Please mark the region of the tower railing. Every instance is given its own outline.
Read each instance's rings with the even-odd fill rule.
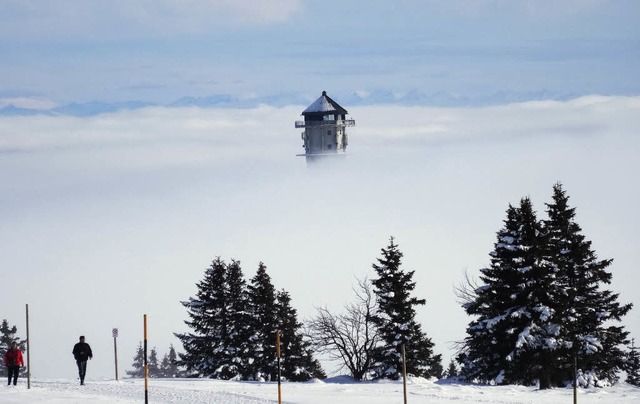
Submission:
[[[344,120],[324,121],[295,121],[295,128],[315,127],[330,126],[341,126],[345,127],[350,126],[355,126],[355,120],[351,119]]]

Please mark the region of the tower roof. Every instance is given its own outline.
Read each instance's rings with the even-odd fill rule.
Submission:
[[[303,111],[301,115],[324,115],[330,113],[347,114],[347,111],[328,96],[327,97],[326,91],[323,91],[321,96],[313,103]]]

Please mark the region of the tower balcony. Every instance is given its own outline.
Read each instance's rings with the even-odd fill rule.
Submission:
[[[295,121],[295,128],[318,127],[329,126],[333,127],[338,126],[344,127],[351,126],[355,126],[355,120],[351,119],[347,119],[343,120],[334,120],[312,121]]]

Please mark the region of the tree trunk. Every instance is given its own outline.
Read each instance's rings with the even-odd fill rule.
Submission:
[[[547,368],[546,366],[543,366],[540,372],[539,385],[539,389],[542,390],[548,389],[552,388],[551,378],[551,374]]]

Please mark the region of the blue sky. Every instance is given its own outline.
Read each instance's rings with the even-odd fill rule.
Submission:
[[[33,370],[38,377],[74,377],[71,346],[83,333],[98,353],[88,373],[94,378],[113,375],[111,327],[120,327],[120,371],[128,369],[141,336],[142,313],[150,315],[151,343],[163,355],[171,342],[179,347],[172,333],[183,330],[186,312],[179,302],[193,295],[205,269],[216,256],[239,259],[249,279],[263,260],[277,286],[289,291],[302,319],[324,304],[336,310],[352,300],[353,279],[372,275],[371,265],[393,235],[404,253],[406,269],[416,271],[417,297],[428,299],[418,318],[447,361],[455,352],[451,342],[462,339],[468,319],[454,298],[453,287],[486,265],[507,207],[530,195],[541,218],[555,182],[563,182],[579,222],[599,257],[614,258],[612,290],[638,307],[637,243],[640,238],[638,163],[640,115],[639,3],[635,1],[454,1],[338,2],[262,1],[260,9],[235,1],[0,1],[0,110],[8,105],[46,110],[72,103],[146,101],[155,106],[93,114],[0,115],[0,243],[5,290],[0,295],[0,316],[23,328],[24,304],[30,303],[34,351]],[[303,144],[293,122],[325,89],[357,122],[350,130],[349,155],[341,164],[309,169],[298,155]],[[236,100],[258,99],[271,105],[232,108],[170,106],[182,97],[210,97],[223,94]],[[624,322],[634,337],[640,338],[640,323],[635,308]]]
[[[636,71],[640,71],[640,5],[635,1],[396,1],[345,2],[263,1],[258,6],[228,1],[108,1],[0,1],[0,50],[3,61],[0,71],[0,98],[37,97],[64,104],[70,102],[139,100],[167,104],[183,97],[203,97],[226,93],[238,98],[269,97],[296,94],[313,100],[321,87],[338,96],[385,91],[401,94],[412,91],[428,95],[426,103],[437,103],[438,97],[465,97],[473,99],[496,97],[498,102],[511,100],[504,93],[516,93],[516,101],[534,97],[532,93],[565,98],[584,94],[637,95],[640,89]]]

